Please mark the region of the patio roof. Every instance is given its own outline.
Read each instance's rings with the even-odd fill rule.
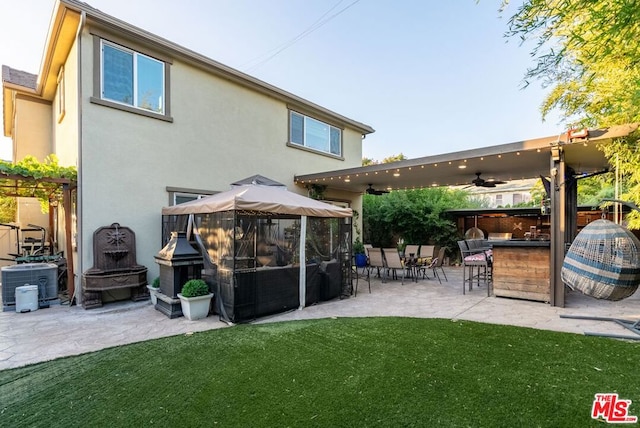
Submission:
[[[334,188],[362,194],[370,183],[376,189],[401,190],[440,186],[455,186],[468,185],[476,177],[476,173],[482,173],[482,178],[508,181],[548,176],[551,168],[551,149],[559,146],[564,150],[566,164],[573,168],[578,174],[588,174],[609,168],[608,161],[597,147],[599,143],[613,138],[626,136],[638,128],[638,124],[630,124],[601,129],[590,130],[586,138],[568,138],[568,133],[552,136],[469,150],[411,159],[390,163],[345,169],[312,174],[297,175],[293,178],[299,184],[322,184]]]

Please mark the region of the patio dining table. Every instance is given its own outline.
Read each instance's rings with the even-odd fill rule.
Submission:
[[[411,253],[407,256],[406,254],[402,259],[405,267],[415,283],[418,281],[418,277],[421,270],[423,271],[423,277],[429,279],[424,268],[431,263],[432,257],[416,257],[415,253]]]

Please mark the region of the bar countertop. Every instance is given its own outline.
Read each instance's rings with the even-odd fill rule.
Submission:
[[[489,245],[495,248],[496,247],[550,247],[550,240],[518,240],[492,240],[488,241]]]

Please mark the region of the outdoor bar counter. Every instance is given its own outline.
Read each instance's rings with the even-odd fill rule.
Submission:
[[[518,298],[546,302],[550,302],[550,241],[526,240],[498,240],[490,242],[493,249],[493,290],[495,296]]]

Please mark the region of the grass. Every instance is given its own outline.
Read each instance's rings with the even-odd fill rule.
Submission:
[[[582,427],[604,425],[589,417],[595,392],[618,392],[621,398],[633,400],[629,414],[640,415],[640,344],[579,335],[461,321],[403,318],[343,318],[249,325],[149,341],[0,372],[0,425],[13,427],[132,426],[280,427],[437,426],[511,427],[516,426]]]

